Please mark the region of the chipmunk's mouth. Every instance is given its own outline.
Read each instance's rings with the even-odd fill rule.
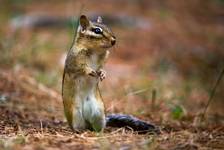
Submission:
[[[114,46],[111,44],[103,44],[102,46],[101,44],[101,48],[110,48]]]

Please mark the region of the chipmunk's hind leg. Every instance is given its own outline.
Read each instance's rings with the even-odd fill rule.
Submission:
[[[87,129],[88,129],[88,125],[83,117],[81,110],[77,109],[72,113],[74,113],[73,118],[73,122],[72,126],[73,130],[76,130],[81,131]]]
[[[86,120],[85,121],[86,129],[89,129],[91,131],[99,132],[103,130],[104,129],[106,125],[106,121],[104,116],[93,116],[92,119]]]
[[[105,117],[99,116],[98,116],[93,119],[95,120],[92,120],[91,125],[92,125],[92,129],[97,132],[98,132],[102,131],[105,127],[105,123],[106,125],[105,121]]]

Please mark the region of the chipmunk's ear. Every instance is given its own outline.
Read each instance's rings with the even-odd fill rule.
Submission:
[[[87,29],[86,28],[90,25],[90,21],[88,19],[85,15],[81,15],[80,20],[79,21],[83,31]]]
[[[98,23],[102,23],[102,18],[99,16],[98,15],[97,22]]]

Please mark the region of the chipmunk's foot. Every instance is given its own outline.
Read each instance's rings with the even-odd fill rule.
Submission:
[[[98,71],[97,72],[97,73],[101,81],[105,79],[106,77],[106,71],[105,71],[101,69]]]

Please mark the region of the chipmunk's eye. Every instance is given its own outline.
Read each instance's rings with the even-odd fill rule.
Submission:
[[[101,34],[103,32],[101,28],[93,28],[92,31],[97,34]]]

